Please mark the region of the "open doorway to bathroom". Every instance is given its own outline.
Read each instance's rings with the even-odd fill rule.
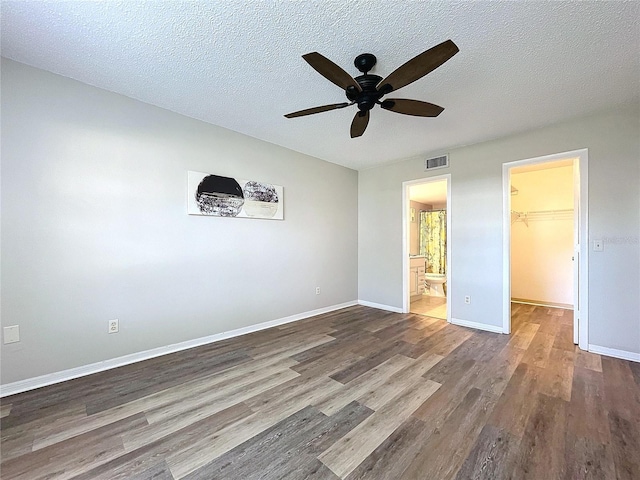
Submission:
[[[567,337],[573,337],[573,342],[586,349],[588,343],[586,302],[587,288],[587,270],[586,217],[586,150],[565,153],[508,163],[503,166],[504,204],[505,215],[503,223],[504,231],[504,315],[503,332],[508,333],[519,327],[512,320],[512,309],[516,313],[522,309],[544,309],[558,317],[556,332],[565,331]]]
[[[449,321],[450,313],[448,304],[450,268],[449,215],[449,191],[450,175],[444,175],[405,183],[404,221],[405,243],[403,259],[405,303],[404,311]]]

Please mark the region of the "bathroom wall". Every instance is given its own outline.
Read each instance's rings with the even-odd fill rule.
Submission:
[[[526,223],[521,220],[511,223],[511,286],[512,298],[562,306],[573,306],[573,266],[574,220],[572,214],[540,215],[533,214]],[[573,209],[573,166],[563,166],[561,167],[511,174],[511,184],[518,189],[518,193],[511,196],[512,210],[520,212],[530,212]]]
[[[420,253],[419,239],[420,231],[420,218],[419,216],[420,210],[428,210],[433,209],[431,205],[421,203],[414,201],[410,201],[410,208],[413,208],[415,212],[414,222],[411,222],[411,218],[409,218],[410,232],[410,249],[409,251],[410,255],[416,255]]]

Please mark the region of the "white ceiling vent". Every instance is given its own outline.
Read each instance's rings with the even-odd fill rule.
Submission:
[[[449,166],[449,156],[447,155],[431,158],[425,160],[425,171],[434,169],[445,168]]]

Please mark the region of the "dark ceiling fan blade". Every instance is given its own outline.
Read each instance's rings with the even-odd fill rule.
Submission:
[[[361,92],[361,87],[355,80],[355,79],[340,67],[333,62],[317,52],[312,52],[302,56],[304,60],[308,63],[319,73],[336,85],[345,90],[351,86],[355,88],[357,92]]]
[[[378,84],[377,89],[389,93],[392,91],[397,90],[421,78],[440,66],[456,54],[459,50],[455,43],[451,40],[448,40],[420,54],[407,62],[395,70]]]
[[[437,117],[444,109],[444,108],[434,104],[417,100],[405,99],[386,99],[381,104],[381,108],[401,114],[425,117]]]
[[[352,139],[358,137],[362,135],[366,129],[369,121],[369,111],[367,110],[365,111],[358,111],[354,117],[351,126],[350,134]]]
[[[333,104],[316,107],[305,109],[300,111],[294,112],[284,115],[287,118],[293,118],[308,115],[319,113],[342,108],[352,105],[353,103],[344,102],[344,103]]]

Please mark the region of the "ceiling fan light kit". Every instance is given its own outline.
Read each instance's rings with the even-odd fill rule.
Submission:
[[[430,103],[417,100],[395,98],[382,100],[382,97],[423,77],[440,66],[460,51],[453,41],[447,40],[409,60],[385,78],[368,73],[375,65],[377,61],[375,55],[368,53],[359,54],[355,59],[354,65],[363,74],[354,78],[335,63],[318,53],[314,52],[303,55],[303,59],[319,73],[330,81],[344,90],[349,103],[346,102],[315,107],[287,114],[285,118],[294,118],[347,107],[356,104],[358,108],[351,125],[351,138],[360,137],[367,128],[370,110],[377,104],[382,108],[400,114],[424,117],[437,117],[445,108]]]

